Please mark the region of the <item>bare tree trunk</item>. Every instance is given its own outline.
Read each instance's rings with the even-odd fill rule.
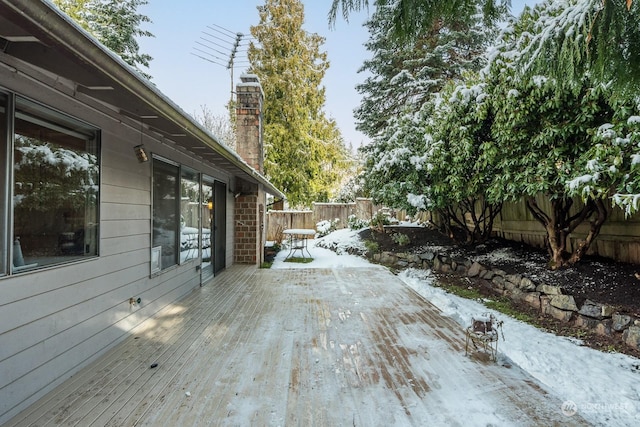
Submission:
[[[590,230],[584,240],[580,242],[574,252],[567,262],[572,265],[579,261],[588,250],[593,242],[599,234],[600,231],[603,224],[607,219],[608,215],[604,202],[600,199],[594,201],[595,207],[594,212],[596,216],[590,223]]]
[[[599,233],[602,225],[607,217],[607,212],[602,200],[588,200],[583,207],[575,214],[571,216],[570,212],[574,200],[569,198],[551,200],[552,212],[547,213],[542,210],[532,196],[526,199],[528,209],[532,214],[545,228],[547,235],[547,245],[550,257],[549,267],[553,270],[572,265],[579,261],[586,252]],[[590,218],[595,213],[595,217],[591,224],[591,228],[585,240],[580,243],[573,253],[569,253],[567,243],[569,235],[582,223]]]
[[[446,213],[446,221],[447,227],[446,231],[448,236],[459,243],[470,244],[474,244],[487,241],[491,236],[494,220],[502,208],[500,203],[496,205],[487,203],[483,198],[480,209],[477,212],[475,207],[477,199],[469,199],[453,207],[450,206],[445,209]],[[452,223],[463,232],[464,239],[457,239],[451,225]],[[471,228],[467,226],[466,215],[468,212],[474,227]]]

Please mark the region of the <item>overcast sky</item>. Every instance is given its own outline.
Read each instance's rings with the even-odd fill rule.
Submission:
[[[265,4],[263,0],[181,0],[151,0],[139,10],[154,22],[143,27],[153,33],[156,37],[140,39],[141,52],[149,54],[154,58],[148,71],[153,77],[152,82],[167,96],[189,114],[198,115],[203,105],[218,115],[226,114],[224,105],[229,101],[231,87],[231,72],[226,68],[234,39],[233,35],[239,32],[249,36],[249,27],[260,22],[256,6]],[[367,30],[361,26],[368,16],[366,11],[352,14],[349,23],[339,18],[334,28],[329,28],[327,16],[332,0],[304,0],[305,10],[305,30],[325,37],[326,41],[322,49],[327,52],[330,65],[323,82],[326,88],[326,114],[336,120],[347,145],[352,144],[356,147],[369,140],[356,130],[352,111],[360,104],[360,97],[354,86],[363,81],[364,76],[357,72],[364,60],[370,56],[363,46],[368,37]],[[248,64],[239,62],[246,59],[246,47],[240,47],[237,57],[237,64],[241,66],[234,71],[234,86]],[[521,10],[522,0],[513,0],[513,10]],[[203,59],[195,54],[208,58]]]

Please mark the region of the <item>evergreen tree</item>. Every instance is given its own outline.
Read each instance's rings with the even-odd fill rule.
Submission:
[[[347,21],[351,12],[368,8],[370,3],[377,8],[384,7],[392,7],[391,23],[397,38],[407,40],[430,29],[437,20],[444,19],[465,19],[476,14],[476,9],[481,9],[484,18],[487,23],[500,16],[510,4],[510,0],[460,0],[456,1],[438,0],[371,0],[332,0],[329,16],[329,23],[335,22],[339,9],[342,9],[342,15]]]
[[[491,128],[494,122],[494,117],[489,96],[486,92],[484,83],[476,78],[469,76],[464,84],[457,85],[449,83],[434,101],[434,111],[429,122],[428,130],[435,143],[425,152],[419,154],[429,166],[424,174],[419,177],[421,182],[427,182],[421,189],[430,196],[431,208],[440,213],[441,217],[440,225],[451,238],[462,240],[466,243],[475,243],[485,241],[491,237],[494,219],[500,211],[502,204],[501,200],[490,200],[487,196],[487,191],[496,173],[496,169],[492,163],[485,161],[484,148],[494,142]],[[453,231],[462,231],[460,237]]]
[[[147,4],[147,0],[53,0],[56,5],[104,45],[118,55],[127,63],[139,70],[144,77],[151,78],[141,70],[140,66],[148,68],[152,57],[139,51],[139,46],[136,37],[154,37],[151,32],[141,29],[142,24],[152,22],[148,17],[137,12],[139,7]]]
[[[310,34],[303,29],[304,9],[300,0],[266,0],[265,4],[259,7],[260,23],[251,28],[251,33],[257,42],[250,45],[248,54],[251,65],[250,72],[259,76],[265,94],[264,109],[265,173],[272,183],[283,191],[293,206],[309,206],[312,201],[328,201],[341,179],[341,170],[345,169],[346,149],[335,121],[328,119],[323,110],[325,99],[325,89],[320,85],[329,66],[326,53],[319,51],[325,39],[316,34]]]
[[[589,72],[594,80],[600,82],[613,82],[618,89],[636,93],[640,85],[640,2],[632,0],[544,0],[544,9],[550,13],[542,15],[538,21],[539,27],[526,57],[522,71],[536,74],[543,70],[556,79],[580,80],[584,72]],[[370,2],[377,7],[389,5],[393,6],[392,26],[397,37],[404,40],[411,39],[440,18],[459,17],[470,13],[469,5],[477,5],[482,8],[485,19],[490,21],[501,15],[510,4],[510,0],[465,0],[457,1],[435,0],[374,0]],[[369,0],[333,0],[329,15],[329,23],[334,22],[341,7],[344,18],[348,19],[349,13],[368,7]],[[550,58],[555,58],[554,67],[549,67]]]
[[[367,46],[373,53],[373,58],[362,67],[374,74],[359,87],[364,96],[361,107],[356,111],[360,128],[372,137],[372,142],[363,149],[366,159],[363,176],[365,181],[364,189],[378,202],[411,211],[435,208],[428,191],[430,175],[424,164],[425,156],[430,156],[434,142],[429,127],[435,104],[430,103],[434,95],[448,82],[462,80],[464,75],[480,68],[484,63],[484,53],[495,32],[494,28],[485,26],[478,17],[467,20],[438,21],[425,35],[416,38],[415,44],[400,43],[393,35],[389,17],[394,8],[379,7],[368,25],[372,36]]]
[[[462,74],[467,71],[478,71],[484,64],[483,54],[496,35],[494,27],[484,25],[478,15],[465,19],[452,18],[439,20],[421,35],[417,36],[409,43],[397,39],[393,33],[392,19],[395,8],[388,6],[378,6],[372,17],[365,25],[369,29],[370,39],[365,45],[372,55],[371,59],[365,61],[360,71],[372,74],[357,89],[363,96],[361,104],[355,111],[355,116],[358,121],[358,129],[372,138],[376,137],[380,131],[386,127],[390,118],[397,117],[400,112],[416,112],[429,99],[430,95],[440,90],[447,81],[461,79]]]

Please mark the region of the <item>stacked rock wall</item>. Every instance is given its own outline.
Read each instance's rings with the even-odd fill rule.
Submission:
[[[410,268],[429,269],[438,273],[451,273],[481,281],[488,286],[498,295],[504,296],[516,302],[523,302],[540,311],[541,315],[549,316],[583,329],[592,331],[598,334],[616,338],[635,349],[640,349],[640,319],[626,314],[617,313],[614,307],[586,299],[582,304],[577,304],[573,296],[565,294],[561,288],[543,283],[536,283],[527,277],[517,274],[508,274],[504,271],[486,266],[472,260],[444,255],[431,251],[426,251],[421,254],[385,252],[372,254],[373,261],[395,268]]]

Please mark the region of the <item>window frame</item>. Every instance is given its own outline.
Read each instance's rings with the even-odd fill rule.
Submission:
[[[28,273],[94,259],[100,257],[100,215],[102,183],[102,133],[100,128],[86,121],[44,103],[0,87],[0,117],[4,116],[0,125],[0,141],[3,147],[0,156],[0,165],[5,171],[0,177],[0,229],[4,237],[0,239],[0,254],[4,254],[0,263],[0,277],[5,277]],[[14,265],[16,253],[14,242],[16,238],[15,219],[17,209],[14,202],[16,195],[16,120],[85,140],[87,145],[79,151],[54,141],[41,140],[44,144],[48,142],[81,154],[88,154],[95,156],[96,178],[94,185],[96,189],[95,198],[86,204],[84,217],[81,222],[82,235],[85,240],[89,230],[92,248],[88,253],[86,240],[83,242],[83,253],[66,253],[62,252],[58,255],[49,255],[49,259],[41,265],[36,265],[29,268]],[[88,214],[89,203],[93,203],[93,212]],[[53,212],[45,208],[44,212]],[[87,190],[84,195],[91,195]],[[57,230],[53,230],[52,237]],[[43,259],[48,259],[46,254]],[[37,259],[38,255],[32,255]]]

